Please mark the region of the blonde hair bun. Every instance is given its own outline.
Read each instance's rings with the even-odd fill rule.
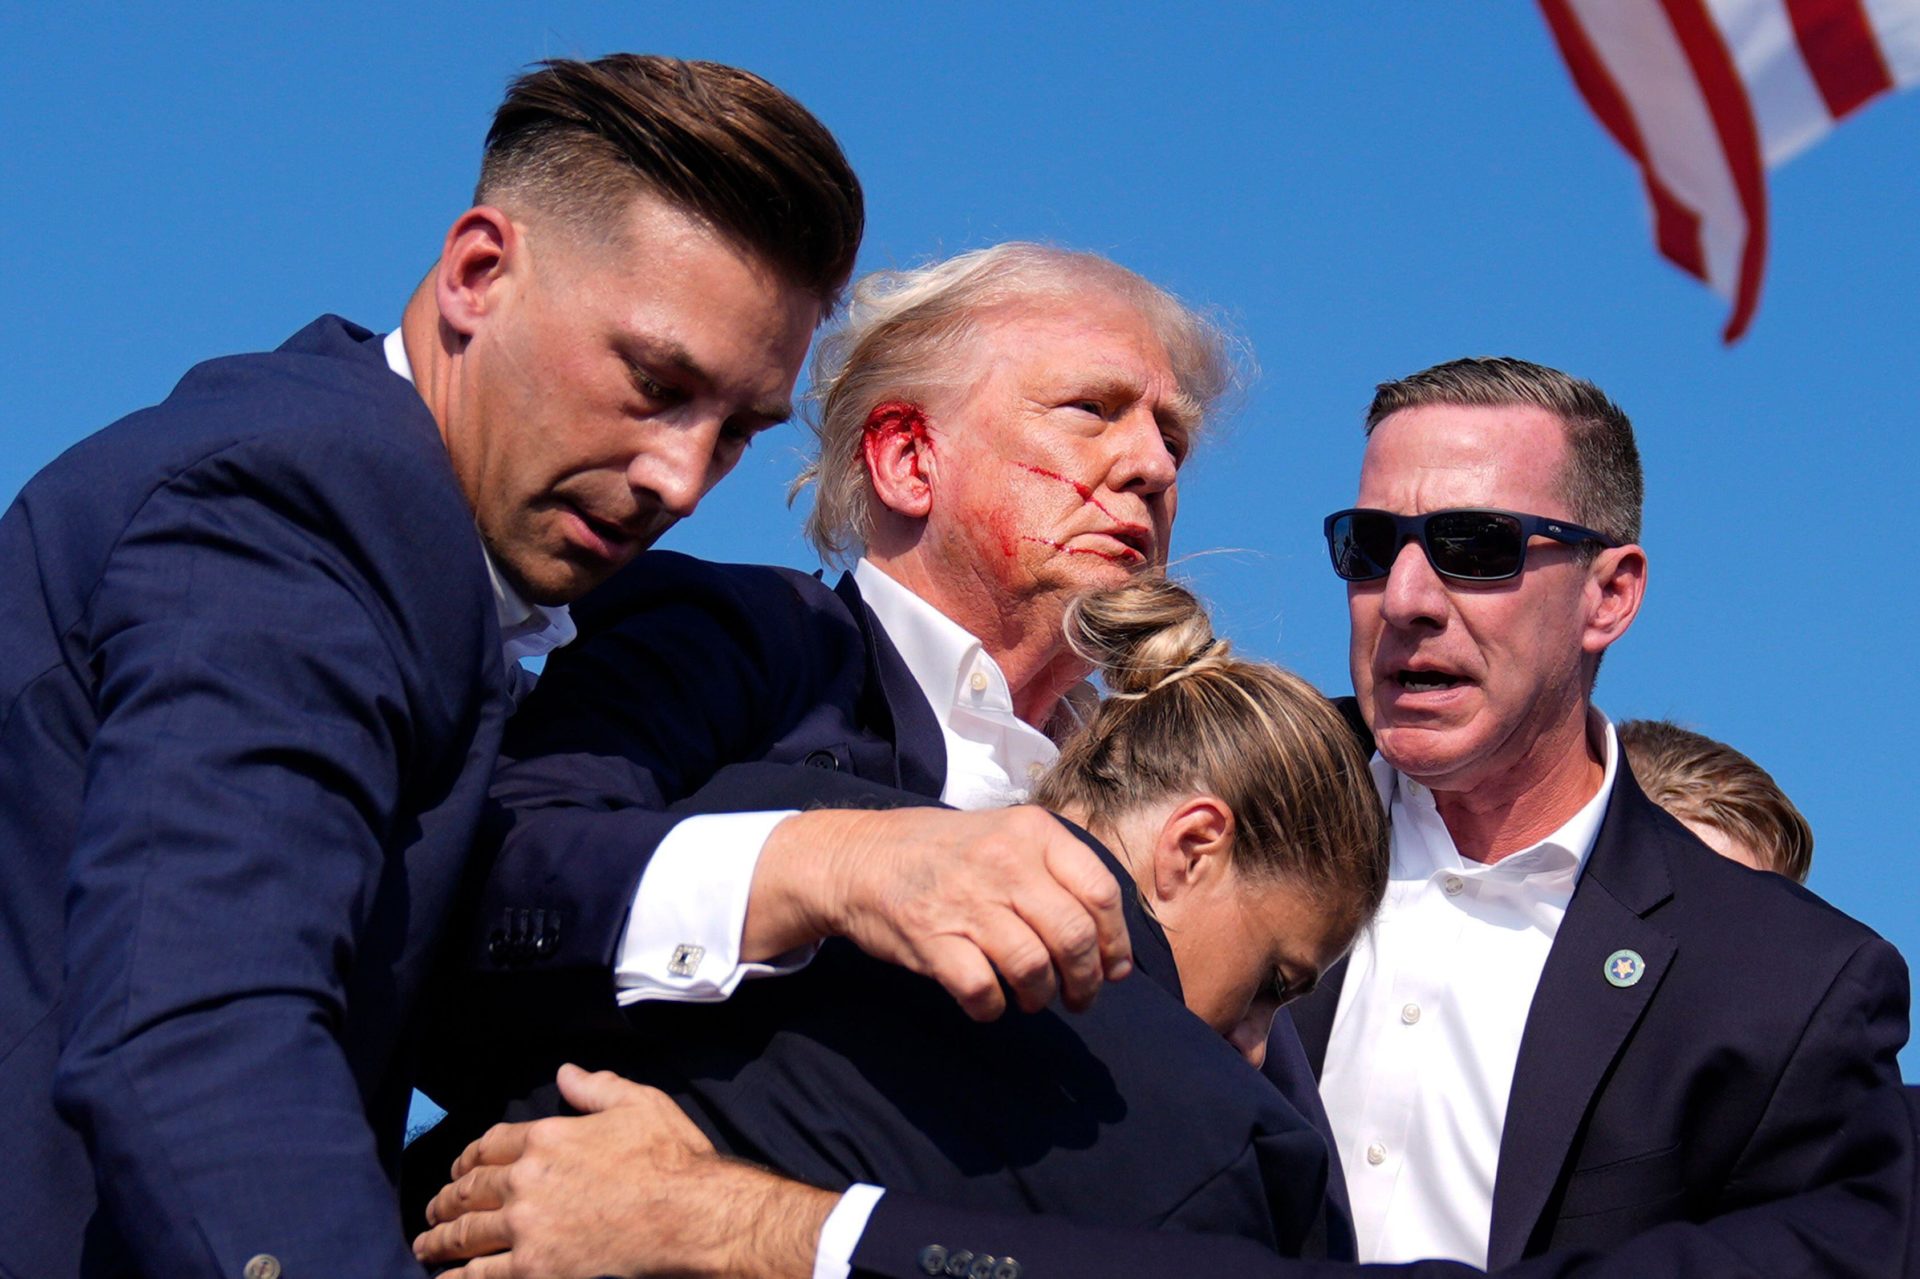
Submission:
[[[1080,597],[1070,606],[1065,621],[1066,638],[1075,652],[1098,669],[1111,695],[1123,698],[1140,698],[1203,667],[1223,663],[1231,646],[1215,637],[1205,605],[1186,588],[1162,576],[1145,576],[1121,587]]]

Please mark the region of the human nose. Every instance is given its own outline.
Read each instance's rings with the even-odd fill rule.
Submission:
[[[652,494],[662,511],[677,520],[691,516],[717,476],[713,475],[720,424],[716,421],[678,429],[655,431],[634,455],[627,466],[627,482],[635,492]]]
[[[1128,416],[1114,487],[1122,491],[1130,490],[1150,495],[1170,490],[1177,480],[1178,464],[1169,447],[1160,424],[1144,406]]]
[[[1393,625],[1403,627],[1422,621],[1437,623],[1444,619],[1447,609],[1446,587],[1432,567],[1422,546],[1411,537],[1399,549],[1390,567],[1382,594],[1381,605],[1383,616]]]
[[[1228,1036],[1229,1042],[1256,1069],[1263,1066],[1278,1005],[1271,1003],[1257,1003]]]

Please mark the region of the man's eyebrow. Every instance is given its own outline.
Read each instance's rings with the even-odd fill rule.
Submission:
[[[1197,433],[1204,419],[1204,411],[1200,401],[1182,389],[1170,398],[1157,415],[1163,426],[1173,428],[1189,436]]]
[[[1121,373],[1093,372],[1078,380],[1076,384],[1081,392],[1098,399],[1138,401],[1145,393],[1141,383],[1134,377]],[[1191,435],[1198,430],[1205,415],[1199,401],[1183,390],[1176,392],[1157,408],[1155,416],[1162,426]]]
[[[629,361],[643,363],[672,374],[705,390],[715,386],[715,379],[684,345],[669,339],[628,337],[620,342],[622,353]],[[749,407],[748,414],[770,427],[786,422],[794,415],[794,405],[785,396]]]

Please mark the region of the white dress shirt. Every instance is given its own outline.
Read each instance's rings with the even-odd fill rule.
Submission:
[[[1488,865],[1461,858],[1427,788],[1399,774],[1376,755],[1371,765],[1391,822],[1391,879],[1380,913],[1353,948],[1329,1041],[1320,1085],[1352,1201],[1360,1260],[1385,1262],[1437,1257],[1486,1266],[1497,1161],[1521,1036],[1544,964],[1600,825],[1614,784],[1618,749],[1613,726],[1594,710],[1589,733],[1604,740],[1604,774],[1599,790],[1565,824],[1538,844]]]

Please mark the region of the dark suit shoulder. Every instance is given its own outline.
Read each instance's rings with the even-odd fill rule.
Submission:
[[[669,551],[652,551],[642,554],[576,605],[572,611],[583,642],[603,631],[638,625],[641,616],[663,608],[703,609],[732,619],[735,625],[749,622],[792,635],[818,636],[822,627],[841,629],[855,625],[841,598],[814,575],[781,566],[716,562]]]
[[[1707,931],[1720,945],[1773,952],[1786,942],[1802,960],[1817,953],[1843,957],[1879,937],[1873,929],[1782,874],[1754,870],[1718,854],[1675,819],[1635,791],[1636,842],[1644,853],[1659,851],[1672,882],[1676,911],[1711,927]]]

